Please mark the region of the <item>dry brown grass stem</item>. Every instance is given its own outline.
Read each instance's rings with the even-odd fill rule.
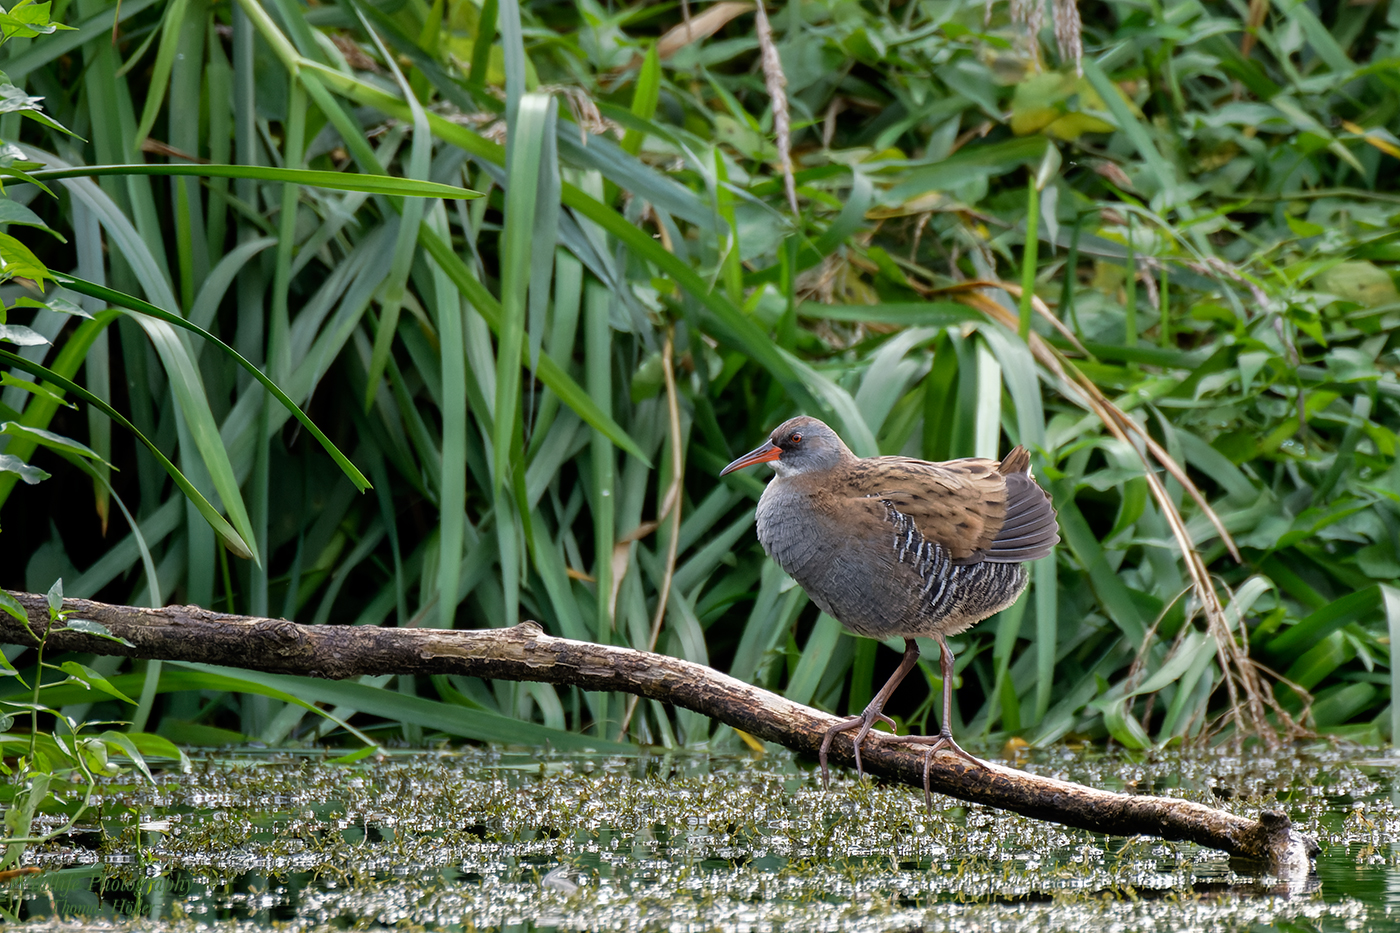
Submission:
[[[1234,721],[1241,734],[1255,734],[1274,744],[1279,739],[1267,721],[1266,706],[1274,711],[1288,732],[1299,732],[1299,727],[1275,701],[1271,689],[1262,680],[1243,639],[1235,637],[1214,584],[1182,516],[1148,457],[1160,464],[1200,506],[1237,560],[1238,553],[1219,519],[1181,466],[1133,419],[1109,399],[1069,359],[1033,332],[1028,346],[1034,358],[1058,381],[1061,392],[1097,416],[1112,436],[1134,449],[1143,463],[1145,479],[1180,548],[1195,593],[1215,644],[1229,700],[1226,718]],[[983,280],[937,289],[1014,331],[1017,324],[1014,314],[984,293],[984,288],[999,288],[1019,299],[1021,288],[1010,283]],[[1035,309],[1064,333],[1063,327],[1043,303],[1034,298]]]
[[[657,524],[669,517],[672,529],[656,608],[646,650],[654,652],[665,616],[676,566],[681,525],[681,506],[684,472],[683,445],[677,386],[674,371],[674,354],[673,331],[668,329],[663,349],[662,367],[665,380],[671,448],[671,482],[658,511]],[[630,699],[620,728],[618,741],[624,741],[639,698],[634,694]]]
[[[1241,55],[1246,59],[1250,57],[1253,48],[1257,41],[1257,32],[1263,26],[1271,6],[1270,0],[1250,0],[1248,7],[1247,18],[1241,41]]]
[[[757,36],[760,46],[762,71],[771,102],[779,166],[783,176],[784,186],[790,209],[795,217],[799,212],[791,154],[791,129],[789,108],[785,90],[787,83],[763,1],[759,0],[755,10]]]
[[[669,29],[657,42],[657,54],[662,61],[666,60],[682,49],[694,42],[707,39],[735,18],[753,9],[753,3],[724,0],[709,7],[699,15],[692,17],[687,7],[683,13],[683,22]]]
[[[709,7],[697,16],[691,17],[688,1],[682,0],[682,21],[670,29],[657,40],[655,47],[659,60],[666,61],[683,49],[695,42],[703,41],[716,33],[732,20],[753,10],[754,4],[737,0],[723,0]],[[627,64],[615,67],[609,73],[613,78],[640,67],[644,59],[640,53],[633,56]]]

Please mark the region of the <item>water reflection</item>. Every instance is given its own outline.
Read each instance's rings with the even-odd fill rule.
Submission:
[[[112,783],[103,788],[99,825],[27,856],[45,872],[12,880],[0,893],[32,928],[97,921],[119,928],[222,928],[255,923],[293,930],[333,927],[384,928],[850,931],[1001,929],[1243,930],[1282,925],[1298,930],[1389,929],[1392,911],[1400,908],[1399,758],[1340,752],[1089,757],[1061,750],[1032,754],[1019,763],[1028,770],[1109,788],[1189,797],[1252,816],[1265,807],[1279,808],[1324,845],[1315,875],[1283,884],[1252,866],[1190,844],[1104,837],[940,798],[926,815],[917,791],[842,778],[825,794],[806,765],[781,752],[756,758],[691,754],[613,759],[471,751],[396,755],[378,762],[336,767],[315,756],[266,755],[210,758],[192,775],[163,775],[157,787]]]

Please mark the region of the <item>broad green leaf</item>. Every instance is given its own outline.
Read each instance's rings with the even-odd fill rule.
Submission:
[[[61,242],[67,242],[63,236],[48,226],[40,217],[27,207],[6,197],[0,199],[0,223],[9,224],[17,224],[41,229],[53,236]]]
[[[373,745],[369,745],[361,748],[348,754],[329,759],[330,763],[346,765],[355,763],[382,751],[379,747]]]
[[[1376,308],[1400,301],[1400,295],[1390,274],[1370,262],[1344,262],[1332,267],[1317,277],[1314,284],[1320,290],[1332,293],[1345,300],[1352,301],[1367,307]]]
[[[28,615],[26,610],[14,597],[4,590],[0,590],[0,610],[5,612],[23,625],[28,626]]]
[[[65,621],[65,627],[69,630],[119,643],[128,647],[136,647],[124,638],[112,634],[105,625],[91,620],[78,618],[71,618]]]
[[[191,764],[185,752],[168,739],[162,736],[143,732],[124,733],[126,737],[144,758],[161,758],[177,761],[180,772],[188,774],[191,770]]]
[[[1347,685],[1338,685],[1338,688],[1318,696],[1310,711],[1315,725],[1320,729],[1340,725],[1348,721],[1371,705],[1378,692],[1374,685],[1367,683],[1355,683]]]
[[[1128,698],[1156,693],[1183,676],[1196,660],[1198,654],[1206,649],[1209,638],[1205,633],[1193,630],[1181,641],[1163,666],[1154,672],[1126,697]]]
[[[59,313],[72,315],[91,321],[93,317],[77,305],[61,296],[54,294],[41,301],[27,297],[21,297],[15,301],[15,307],[27,307],[44,308]]]
[[[19,346],[40,346],[47,345],[51,342],[29,327],[21,325],[0,324],[0,340],[15,344]]]
[[[530,261],[537,210],[537,198],[543,151],[542,136],[553,131],[556,104],[551,96],[540,94],[527,94],[519,98],[517,123],[511,126],[513,145],[509,150],[508,181],[504,220],[500,243],[502,289],[494,420],[492,477],[497,489],[505,482],[511,459],[511,436],[515,428],[520,394],[519,361],[524,345],[527,315],[527,292],[530,286]],[[505,10],[513,7],[508,1]]]
[[[1284,660],[1292,660],[1312,646],[1318,644],[1342,627],[1372,615],[1376,610],[1382,591],[1377,587],[1369,587],[1364,590],[1346,595],[1308,615],[1270,641],[1267,646],[1268,653]]]
[[[61,669],[71,677],[93,688],[97,689],[129,704],[135,705],[136,701],[131,699],[115,687],[102,675],[96,671],[75,661],[67,661],[60,665]],[[68,624],[68,628],[72,629],[72,625]]]
[[[659,102],[661,78],[660,60],[657,46],[653,45],[647,51],[643,59],[631,105],[632,114],[642,120],[651,120]],[[629,129],[621,144],[623,150],[634,157],[640,150],[645,137],[639,130]]]
[[[1048,135],[1062,140],[1073,141],[1086,132],[1097,133],[1111,133],[1115,127],[1095,114],[1105,109],[1103,99],[1085,77],[1046,71],[1030,77],[1017,85],[1012,102],[1011,128],[1016,135],[1023,136],[1043,131]]]
[[[59,393],[28,380],[21,379],[7,372],[0,373],[0,385],[7,386],[12,386],[34,395],[47,399],[59,405],[76,410],[77,406],[69,402]]]
[[[109,464],[94,451],[80,442],[45,430],[28,426],[18,422],[11,421],[0,424],[0,434],[25,437],[37,444],[68,454],[96,460],[111,468]]]
[[[40,468],[30,465],[19,458],[9,454],[0,454],[0,471],[17,474],[27,485],[33,485],[50,478],[50,474]]]
[[[1120,697],[1102,706],[1104,723],[1113,738],[1125,747],[1131,749],[1145,749],[1151,747],[1151,741],[1141,723],[1132,714],[1126,697]]]
[[[39,284],[52,278],[48,269],[23,243],[8,234],[0,233],[0,279],[8,280],[18,277],[27,278]]]
[[[105,731],[90,741],[100,742],[109,749],[125,756],[130,759],[135,767],[139,770],[149,783],[155,784],[155,780],[146,763],[144,757],[128,735],[113,731]]]
[[[1285,672],[1285,678],[1310,691],[1354,656],[1354,651],[1341,633],[1335,631],[1319,641],[1297,659]]]

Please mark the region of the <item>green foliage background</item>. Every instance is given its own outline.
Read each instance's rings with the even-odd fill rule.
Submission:
[[[960,736],[1045,742],[1109,737],[1135,748],[1234,728],[1222,665],[1232,641],[1265,667],[1279,707],[1259,706],[1275,729],[1284,710],[1316,729],[1374,742],[1393,734],[1391,639],[1400,620],[1400,468],[1396,464],[1400,139],[1400,15],[1392,4],[1085,2],[1082,74],[1000,6],[954,0],[786,2],[769,10],[787,85],[799,215],[788,206],[751,8],[692,3],[707,27],[687,37],[676,5],[389,0],[372,2],[77,0],[51,8],[73,30],[9,42],[2,69],[75,137],[6,111],[4,223],[43,265],[120,292],[34,290],[17,279],[2,287],[10,322],[36,333],[0,393],[7,445],[0,483],[4,585],[144,605],[176,601],[312,623],[484,627],[537,618],[551,633],[671,652],[835,711],[860,710],[897,655],[846,634],[763,556],[752,535],[759,476],[715,473],[797,411],[828,419],[855,451],[949,459],[1027,445],[1060,513],[1064,540],[1018,605],[956,640]],[[311,742],[333,734],[420,743],[440,735],[574,747],[620,740],[736,747],[737,735],[689,713],[543,685],[373,678],[355,685],[86,657],[84,669],[133,701],[97,703],[83,678],[50,688],[45,702],[72,717],[118,718],[181,743]],[[366,494],[229,352],[109,306],[142,299],[214,333],[283,388],[375,486]],[[40,365],[121,411],[229,521],[218,534],[157,459],[94,405],[64,408]],[[1176,508],[1225,607],[1211,627],[1170,526]],[[890,707],[910,729],[929,730],[932,703],[912,681]],[[479,200],[411,197],[377,174],[483,191]],[[1142,429],[1127,442],[1086,407],[1087,392]],[[340,186],[289,182],[272,168],[339,172]],[[1187,486],[1197,486],[1239,547],[1238,563]],[[1139,450],[1149,435],[1181,469],[1173,477]],[[89,454],[42,441],[26,427],[80,440]],[[1264,14],[1248,55],[1240,41],[1250,11]],[[200,165],[257,166],[236,179]],[[1032,315],[1035,353],[1016,328]],[[1149,461],[1170,507],[1149,491]],[[24,168],[53,191],[13,179]]]

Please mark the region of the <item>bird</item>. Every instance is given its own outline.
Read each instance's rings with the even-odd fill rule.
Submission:
[[[1059,540],[1056,512],[1048,495],[1032,477],[1028,450],[1018,445],[1000,461],[975,457],[936,463],[902,456],[857,457],[827,424],[810,416],[797,416],[776,427],[765,442],[727,465],[719,475],[767,462],[777,475],[766,486],[756,509],[757,536],[768,555],[806,591],[816,605],[856,635],[877,639],[902,636],[906,646],[899,667],[861,713],[833,725],[826,733],[818,753],[824,785],[828,786],[827,754],[836,735],[857,729],[853,742],[857,775],[863,774],[860,747],[877,720],[896,728],[882,708],[920,658],[916,637],[930,637],[939,645],[944,707],[938,736],[908,736],[904,739],[929,745],[924,758],[925,790],[933,755],[944,748],[980,767],[987,766],[955,743],[950,724],[954,659],[946,640],[1014,603],[1029,582],[1025,562],[1046,556]]]

